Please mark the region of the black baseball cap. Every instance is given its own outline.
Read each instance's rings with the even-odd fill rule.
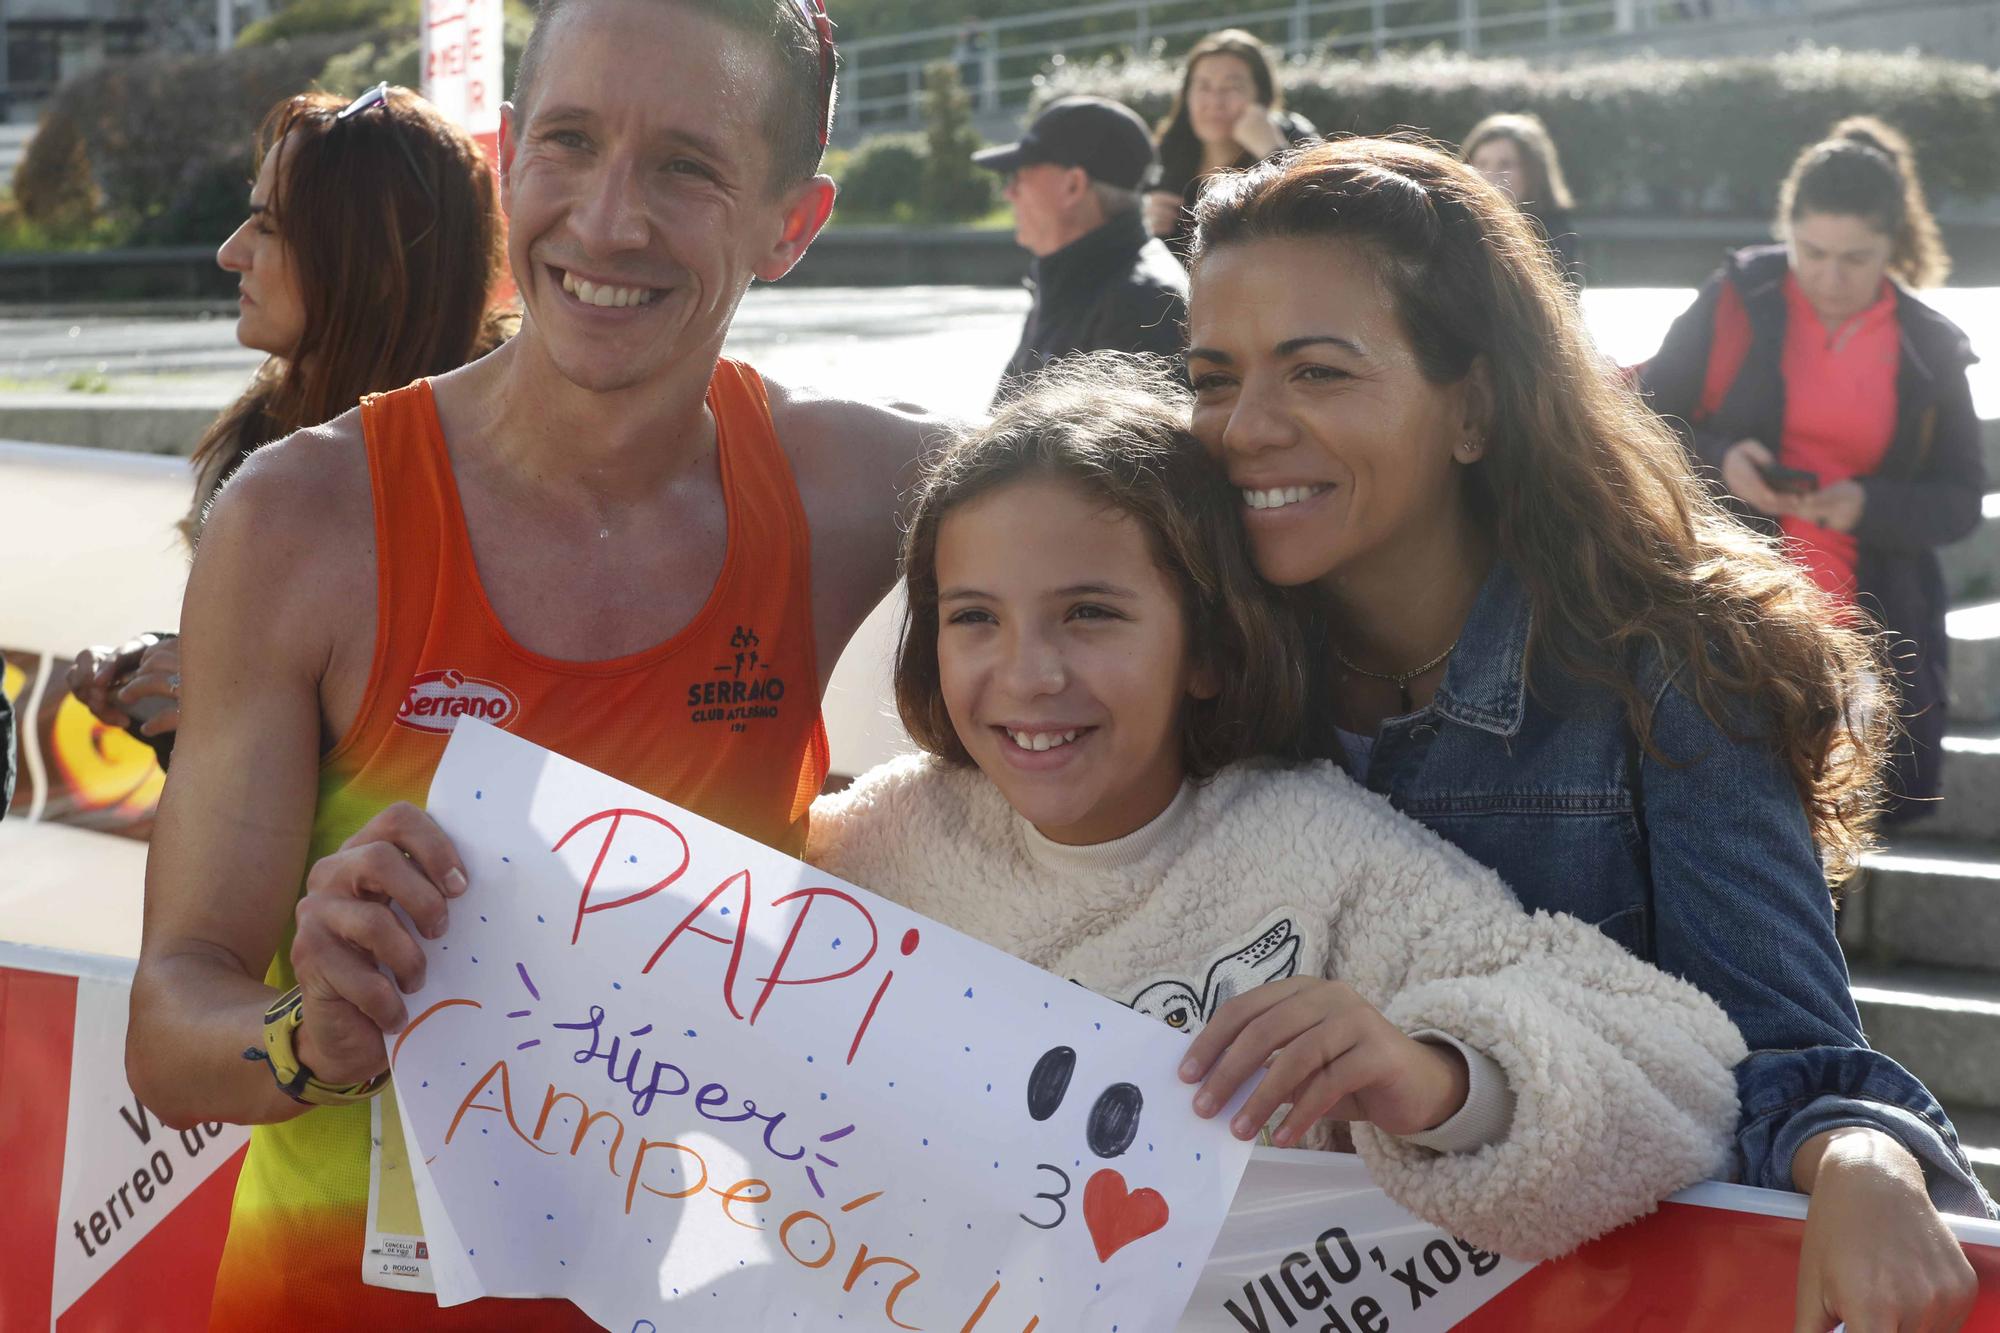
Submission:
[[[1044,109],[1017,143],[975,152],[973,162],[984,168],[1005,174],[1036,163],[1082,168],[1092,180],[1123,189],[1139,190],[1157,173],[1157,152],[1149,129],[1135,112],[1115,101],[1093,96],[1073,96],[1059,99]]]

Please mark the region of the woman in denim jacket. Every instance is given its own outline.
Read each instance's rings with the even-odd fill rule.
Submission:
[[[1971,1269],[1938,1212],[1990,1213],[1950,1124],[1920,1081],[1866,1045],[1835,936],[1827,873],[1846,874],[1865,845],[1885,746],[1869,641],[1839,625],[1826,595],[1720,508],[1691,475],[1678,442],[1594,352],[1544,246],[1503,197],[1468,168],[1424,146],[1360,138],[1314,147],[1215,184],[1199,206],[1187,352],[1196,433],[1224,458],[1238,487],[1259,572],[1300,594],[1322,637],[1329,748],[1375,791],[1501,873],[1527,907],[1572,913],[1721,1002],[1752,1050],[1739,1070],[1738,1176],[1747,1184],[1812,1194],[1799,1275],[1800,1328],[1954,1328],[1976,1294]]]

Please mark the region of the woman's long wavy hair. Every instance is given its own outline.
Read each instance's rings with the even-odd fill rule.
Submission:
[[[249,453],[264,444],[347,411],[365,394],[386,391],[459,367],[504,339],[511,322],[489,311],[489,294],[505,260],[493,173],[478,145],[421,97],[398,87],[383,104],[338,121],[346,100],[327,93],[299,94],[274,106],[256,135],[256,162],[280,146],[268,217],[286,246],[303,305],[305,331],[292,355],[269,357],[246,390],[206,431],[192,455],[197,481],[194,504],[180,527],[192,544],[209,501]]]
[[[1162,170],[1161,188],[1179,191],[1202,170],[1202,145],[1194,131],[1187,102],[1197,64],[1205,57],[1218,54],[1237,57],[1249,67],[1259,101],[1273,112],[1283,111],[1283,91],[1277,80],[1270,50],[1252,34],[1240,29],[1224,29],[1203,37],[1189,52],[1184,65],[1182,81],[1167,115],[1156,126]],[[1249,166],[1256,160],[1246,151],[1234,165]]]
[[[1888,272],[1911,288],[1941,286],[1951,267],[1940,229],[1927,204],[1909,141],[1891,126],[1871,116],[1854,116],[1834,124],[1826,140],[1801,151],[1781,189],[1777,227],[1779,237],[1788,237],[1791,225],[1810,213],[1860,217],[1893,241]]]
[[[1491,380],[1492,416],[1484,458],[1464,470],[1471,512],[1524,583],[1532,602],[1531,659],[1616,692],[1645,751],[1667,763],[1699,758],[1660,754],[1634,668],[1646,650],[1679,669],[1678,681],[1727,734],[1765,738],[1779,752],[1804,804],[1830,878],[1843,879],[1868,845],[1892,711],[1881,705],[1879,659],[1872,639],[1845,627],[1837,606],[1768,541],[1733,519],[1696,478],[1680,443],[1593,346],[1546,248],[1525,218],[1473,170],[1427,142],[1353,137],[1308,148],[1210,185],[1196,211],[1195,285],[1206,254],[1260,238],[1287,238],[1353,245],[1372,257],[1430,383],[1455,384],[1482,362]]]

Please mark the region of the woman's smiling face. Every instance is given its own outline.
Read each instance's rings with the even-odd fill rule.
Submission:
[[[1190,294],[1188,369],[1196,395],[1193,431],[1225,464],[1244,501],[1246,525],[1259,572],[1276,584],[1292,586],[1391,571],[1435,538],[1441,524],[1463,521],[1462,468],[1482,451],[1469,395],[1475,376],[1444,386],[1428,381],[1372,257],[1360,242],[1285,238],[1235,242],[1202,258]]]

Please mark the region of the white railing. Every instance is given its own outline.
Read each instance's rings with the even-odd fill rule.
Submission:
[[[921,118],[924,71],[938,60],[955,63],[982,114],[1024,106],[1049,69],[1069,61],[1144,52],[1177,53],[1217,27],[1234,26],[1252,31],[1290,57],[1322,52],[1355,56],[1433,45],[1478,52],[1811,7],[1818,0],[1260,0],[1233,12],[1208,0],[1103,0],[1058,9],[842,42],[841,122],[847,133],[915,123]]]

